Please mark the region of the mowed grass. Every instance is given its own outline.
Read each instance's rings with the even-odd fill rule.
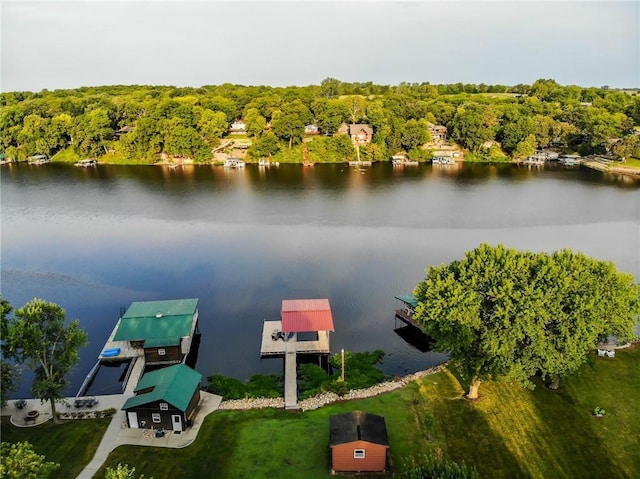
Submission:
[[[474,466],[483,478],[640,478],[640,344],[630,349],[617,351],[615,358],[600,358],[593,354],[579,372],[562,383],[559,391],[551,391],[540,384],[532,391],[507,382],[486,382],[480,388],[481,400],[471,402],[465,399],[463,387],[454,374],[447,370],[423,378],[399,390],[368,399],[338,403],[304,413],[279,410],[217,411],[206,418],[196,441],[186,448],[177,450],[128,446],[121,446],[112,452],[106,464],[94,477],[103,478],[105,467],[125,463],[136,468],[137,473],[157,479],[214,477],[222,479],[263,478],[330,478],[329,435],[329,415],[356,410],[383,415],[387,424],[393,470],[400,471],[412,459],[431,452]],[[53,426],[45,430],[38,427],[23,430],[35,440],[47,435],[60,436]],[[50,459],[61,463],[73,459],[52,450],[38,450]],[[84,437],[66,438],[73,450],[86,441]],[[591,413],[597,405],[606,410],[604,418],[594,418]],[[3,422],[3,441],[7,439]]]
[[[417,396],[418,384],[413,384],[403,390],[360,401],[337,403],[317,410],[304,413],[270,409],[241,411],[219,411],[209,416],[205,421],[196,442],[183,450],[121,446],[112,452],[105,466],[96,477],[103,477],[105,467],[125,463],[135,467],[137,471],[157,479],[174,477],[189,478],[209,477],[243,479],[277,478],[282,479],[325,479],[330,477],[329,439],[328,423],[330,415],[360,409],[371,413],[385,415],[390,439],[393,445],[392,457],[401,459],[400,453],[420,453],[424,448],[417,429],[413,426],[407,430],[407,424],[412,423],[415,416],[413,401]]]
[[[67,421],[57,425],[50,421],[35,427],[22,428],[13,426],[10,422],[8,417],[3,417],[1,421],[1,441],[14,443],[22,441],[27,441],[31,443],[38,454],[45,456],[48,461],[55,462],[62,466],[51,475],[51,479],[64,479],[75,478],[91,460],[109,424],[110,419],[81,420]]]
[[[461,385],[450,372],[423,381],[421,393],[430,402],[436,421],[438,438],[448,458],[474,464],[483,477],[500,478],[526,477],[537,478],[629,478],[640,477],[640,353],[637,346],[632,350],[619,350],[614,359],[590,356],[589,361],[580,371],[563,382],[559,391],[550,391],[540,383],[532,391],[504,382],[489,382],[480,386],[481,400],[473,402],[463,399]],[[605,418],[594,418],[591,413],[598,405],[606,410]]]

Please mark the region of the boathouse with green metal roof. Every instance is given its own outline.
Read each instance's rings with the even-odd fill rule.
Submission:
[[[198,298],[187,299],[135,302],[127,309],[120,319],[113,341],[127,341],[132,348],[140,348],[144,349],[145,363],[151,365],[174,364],[182,362],[190,350],[193,338],[198,331]]]
[[[200,400],[200,383],[203,375],[183,364],[177,364],[148,372],[144,374],[134,391],[134,396],[127,399],[122,408],[126,413],[128,427],[133,428],[146,428],[163,429],[178,432],[184,431],[191,423],[196,412],[196,408]]]
[[[400,304],[400,308],[395,310],[395,316],[402,321],[407,324],[415,327],[422,330],[421,326],[414,320],[415,314],[415,310],[418,305],[418,301],[413,294],[407,294],[403,295],[399,295],[394,297]]]

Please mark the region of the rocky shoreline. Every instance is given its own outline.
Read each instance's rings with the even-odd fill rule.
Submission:
[[[401,388],[413,381],[428,375],[434,374],[440,372],[444,368],[445,364],[441,364],[432,368],[414,373],[395,380],[384,382],[365,389],[351,390],[342,397],[332,392],[325,392],[315,396],[298,402],[298,409],[304,411],[312,410],[339,401],[361,399],[375,396]],[[270,408],[284,408],[284,400],[281,396],[277,398],[252,398],[222,401],[218,410],[240,410]]]

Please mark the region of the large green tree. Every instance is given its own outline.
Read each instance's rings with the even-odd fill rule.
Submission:
[[[499,122],[499,113],[493,105],[487,105],[476,103],[468,103],[458,108],[452,122],[452,137],[463,146],[475,152],[477,152],[483,144],[488,141],[494,140]]]
[[[640,291],[630,275],[618,272],[613,265],[565,250],[553,254],[524,252],[504,247],[484,244],[447,265],[433,266],[427,270],[427,277],[416,286],[414,293],[419,302],[416,312],[416,319],[435,342],[436,349],[446,351],[469,382],[468,398],[476,399],[482,381],[492,378],[508,377],[532,388],[531,376],[539,373],[554,380],[577,369],[586,359],[588,351],[595,347],[599,338],[611,334],[624,338],[631,337],[640,312]]]
[[[60,465],[53,462],[47,462],[45,456],[37,454],[32,445],[28,442],[19,442],[14,444],[2,442],[0,446],[0,479],[47,479]]]
[[[36,398],[50,401],[53,421],[57,422],[55,403],[64,397],[63,392],[68,384],[66,376],[79,361],[79,349],[87,344],[87,334],[80,328],[78,319],[66,324],[65,310],[56,304],[35,298],[15,311],[14,317],[7,319],[4,329],[3,346],[8,356],[20,363],[24,363],[34,371],[35,375],[31,393]]]
[[[7,353],[3,340],[2,350],[3,356],[0,360],[0,375],[1,379],[0,388],[0,406],[5,407],[9,394],[16,391],[19,374],[18,368],[4,357]],[[0,295],[0,337],[5,338],[7,333],[8,319],[13,308],[9,301],[4,298]]]

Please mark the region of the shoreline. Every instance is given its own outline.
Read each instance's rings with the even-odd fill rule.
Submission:
[[[411,382],[426,376],[440,372],[446,367],[447,361],[431,368],[404,376],[400,378],[383,382],[365,389],[358,389],[350,390],[347,394],[340,396],[335,393],[327,391],[312,397],[298,401],[298,410],[303,412],[320,408],[326,405],[341,401],[369,398],[404,387]],[[241,410],[271,408],[284,409],[285,405],[283,396],[275,398],[253,398],[237,399],[222,401],[218,409],[221,410]]]

